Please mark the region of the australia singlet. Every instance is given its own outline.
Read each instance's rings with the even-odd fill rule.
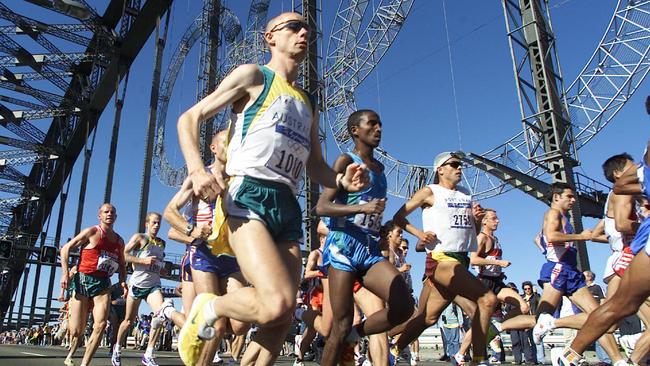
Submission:
[[[574,267],[577,266],[577,251],[574,242],[565,242],[560,244],[556,244],[549,242],[544,234],[541,235],[541,245],[547,249],[545,254],[547,261],[566,264]],[[574,234],[575,230],[571,224],[569,219],[565,214],[561,214],[563,223],[562,228],[564,234]]]
[[[437,237],[435,242],[427,248],[437,252],[471,252],[477,250],[477,243],[475,225],[472,210],[472,198],[468,191],[463,187],[457,187],[457,190],[451,190],[443,187],[437,184],[428,185],[434,195],[434,204],[430,207],[425,207],[422,212],[423,228],[425,232],[430,231],[436,234]]]
[[[146,244],[135,253],[135,256],[139,258],[156,257],[156,261],[148,265],[136,263],[133,263],[133,271],[128,284],[142,288],[150,288],[156,286],[160,286],[160,271],[164,265],[165,249],[165,241],[159,238],[152,237],[144,233]]]
[[[380,169],[379,173],[369,168],[370,184],[368,188],[359,192],[353,192],[339,191],[335,200],[336,203],[348,205],[361,205],[369,202],[375,199],[382,199],[386,198],[387,192],[387,181],[384,172],[384,166],[377,161]],[[375,213],[371,214],[359,213],[357,214],[330,218],[329,223],[330,230],[341,231],[349,230],[360,231],[378,238],[380,228],[383,221],[383,213]],[[346,153],[352,159],[354,163],[363,164],[362,159],[357,155],[351,152]]]
[[[266,66],[258,66],[264,77],[263,90],[255,102],[241,113],[232,115],[228,143],[226,173],[230,176],[248,176],[259,179],[285,183],[296,194],[298,184],[302,178],[311,147],[311,131],[313,116],[313,104],[307,94],[299,88],[292,85]]]
[[[492,249],[480,256],[485,259],[500,260],[502,259],[502,249],[499,242],[498,238],[494,236],[482,233],[492,240]],[[499,277],[503,275],[503,270],[501,266],[497,265],[483,265],[481,266],[476,266],[479,276],[492,277]]]
[[[123,242],[120,236],[115,232],[116,241],[110,241],[107,237],[105,230],[98,224],[96,227],[100,234],[99,239],[92,248],[88,248],[87,246],[81,249],[78,271],[85,274],[100,277],[111,277],[119,268],[119,261],[122,256]]]

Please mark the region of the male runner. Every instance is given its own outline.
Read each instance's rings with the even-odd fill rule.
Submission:
[[[350,164],[366,165],[370,171],[370,187],[354,194],[327,187],[320,197],[316,210],[319,215],[330,217],[330,230],[325,247],[325,266],[328,272],[329,287],[333,318],[332,332],[327,340],[320,365],[335,365],[340,355],[343,341],[350,332],[350,340],[367,335],[383,333],[389,329],[407,320],[414,310],[408,287],[404,279],[391,263],[382,256],[379,244],[379,234],[385,205],[387,185],[383,165],[373,157],[374,149],[379,145],[381,138],[381,120],[375,112],[370,110],[360,110],[352,113],[348,118],[347,129],[354,142],[353,151],[340,155],[334,163],[334,171],[343,172]],[[352,329],[353,314],[353,289],[356,279],[360,279],[366,289],[381,299],[381,303],[388,303],[386,308],[374,313],[366,313],[366,319]],[[381,362],[383,359],[373,359],[373,363]],[[382,357],[386,362],[388,356],[386,347],[386,357]],[[387,339],[385,333],[382,338]]]
[[[126,313],[124,319],[119,326],[117,341],[114,346],[111,361],[113,366],[121,366],[121,347],[129,330],[133,324],[142,300],[144,299],[155,313],[151,323],[150,335],[146,350],[141,359],[142,364],[146,366],[156,366],[153,351],[160,334],[160,326],[164,320],[172,318],[176,312],[173,307],[173,303],[169,300],[164,300],[161,290],[160,270],[164,267],[165,247],[165,241],[157,236],[161,222],[161,214],[154,212],[149,212],[146,217],[145,225],[146,233],[138,233],[133,235],[124,249],[124,256],[127,263],[132,263],[133,271],[129,281],[130,293],[126,301]]]
[[[94,304],[92,311],[93,321],[92,333],[87,343],[82,361],[80,366],[88,366],[101,341],[108,317],[110,306],[110,277],[117,271],[119,275],[119,282],[123,290],[123,296],[127,296],[128,290],[126,283],[126,268],[123,254],[124,242],[120,235],[113,231],[113,226],[117,216],[115,208],[111,203],[105,203],[100,207],[98,215],[101,224],[83,230],[60,249],[62,273],[68,273],[68,266],[69,254],[72,249],[80,248],[78,270],[72,280],[73,295],[70,301],[70,314],[69,327],[71,335],[71,345],[70,350],[64,362],[68,366],[74,365],[72,358],[84,333],[90,302]],[[61,289],[67,289],[69,280],[67,276],[61,276]]]
[[[622,319],[636,312],[647,299],[650,294],[650,250],[647,244],[650,236],[650,218],[646,217],[638,228],[635,236],[630,245],[632,251],[635,255],[621,280],[620,284],[615,296],[605,302],[591,313],[586,321],[587,326],[580,330],[571,345],[567,346],[559,360],[564,365],[576,365],[582,361],[582,354],[588,346],[606,332],[612,326]],[[650,196],[650,185],[645,181],[650,171],[650,141],[648,141],[643,163],[636,167],[627,163],[621,175],[616,179],[613,192],[618,195],[624,194]]]
[[[207,293],[221,295],[244,287],[246,282],[241,274],[232,250],[228,242],[228,235],[225,225],[225,216],[219,199],[213,204],[201,200],[193,194],[191,179],[186,179],[181,188],[168,204],[164,212],[165,218],[177,232],[181,232],[190,237],[198,237],[188,247],[188,259],[194,291],[197,294]],[[248,324],[226,318],[221,318],[214,323],[215,337],[208,343],[203,356],[205,364],[215,359],[218,346],[225,335],[229,325],[235,335],[244,335],[248,330]],[[210,147],[216,161],[225,156],[224,145],[226,134],[224,130],[213,136]],[[184,215],[179,211],[189,203],[188,209]],[[210,233],[208,237],[204,237],[206,233]],[[214,164],[207,168],[212,169]]]
[[[427,248],[425,271],[426,278],[420,298],[417,315],[411,319],[403,326],[403,332],[393,350],[394,354],[408,345],[414,340],[428,327],[436,323],[441,313],[457,295],[477,304],[472,323],[472,341],[475,361],[481,363],[486,361],[486,336],[491,315],[497,304],[497,297],[490,291],[475,277],[468,270],[470,260],[468,253],[477,250],[477,222],[481,222],[485,214],[481,206],[474,202],[466,189],[459,185],[462,174],[462,153],[444,152],[435,157],[434,164],[435,170],[434,183],[417,191],[411,199],[404,204],[394,216],[394,221],[425,244]],[[423,230],[418,229],[405,218],[417,208],[422,208]]]
[[[540,239],[540,245],[544,248],[547,261],[542,267],[538,281],[543,290],[536,315],[521,315],[502,323],[502,330],[527,329],[533,326],[533,339],[538,345],[546,334],[556,328],[568,328],[579,329],[583,326],[586,315],[599,306],[589,291],[587,287],[581,272],[577,269],[577,251],[574,242],[580,240],[592,240],[592,230],[585,230],[581,233],[576,234],[570,222],[568,215],[576,200],[573,189],[566,183],[553,183],[550,188],[551,200],[551,205],[544,216],[543,227]],[[612,334],[605,334],[599,342],[614,364],[625,362],[618,350]],[[567,296],[583,313],[556,319],[551,315],[561,303],[563,296]]]
[[[301,263],[299,243],[302,239],[302,214],[295,196],[305,167],[313,180],[327,187],[357,191],[365,187],[367,179],[365,168],[352,163],[344,174],[334,172],[323,159],[318,134],[318,114],[315,106],[305,92],[295,85],[299,68],[307,53],[310,30],[301,14],[283,13],[268,22],[264,37],[272,54],[268,65],[241,65],[225,78],[214,92],[181,115],[178,124],[179,139],[195,195],[208,202],[213,201],[225,187],[222,174],[224,167],[218,163],[216,176],[206,172],[200,157],[198,135],[199,125],[231,104],[233,113],[229,130],[228,159],[224,172],[230,177],[228,189],[224,193],[224,208],[227,213],[230,242],[242,272],[252,285],[222,296],[202,294],[196,298],[188,318],[179,335],[179,352],[184,362],[194,365],[205,342],[213,333],[209,329],[218,318],[224,317],[261,325],[256,338],[243,356],[242,363],[272,364],[277,356],[290,324],[300,277]]]

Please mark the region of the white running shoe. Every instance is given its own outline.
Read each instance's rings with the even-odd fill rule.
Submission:
[[[304,362],[301,360],[297,358],[296,358],[293,364],[293,366],[304,366]]]
[[[465,359],[464,355],[462,355],[458,353],[456,353],[453,357],[455,361],[458,366],[464,366],[466,362],[465,363]]]
[[[554,320],[555,320],[552,315],[546,313],[542,313],[539,317],[536,324],[533,329],[533,339],[535,344],[537,345],[541,344],[543,339],[547,334],[553,330]]]
[[[223,359],[220,358],[222,357],[220,357],[218,352],[216,352],[214,357],[213,360],[213,364],[219,364],[223,363]]]

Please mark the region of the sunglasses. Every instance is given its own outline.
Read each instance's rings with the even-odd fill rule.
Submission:
[[[525,288],[523,289],[525,290],[532,290],[532,288],[527,287]]]
[[[408,247],[401,247],[400,249],[404,250],[408,250]]]
[[[450,162],[442,164],[442,166],[448,165],[449,166],[455,169],[462,168],[464,167],[463,163],[459,161],[452,161],[454,162]]]
[[[308,24],[303,21],[297,20],[292,20],[285,22],[277,25],[270,30],[270,32],[274,32],[279,31],[283,29],[288,29],[292,31],[293,33],[297,33],[302,29],[304,28],[307,32],[310,32],[310,28]]]

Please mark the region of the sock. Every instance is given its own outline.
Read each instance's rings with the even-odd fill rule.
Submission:
[[[626,359],[622,359],[614,363],[614,366],[624,366],[628,365],[628,361]]]
[[[576,352],[568,346],[564,349],[562,357],[568,361],[568,362],[573,364],[577,364],[580,359],[582,359],[582,356]]]
[[[211,326],[214,324],[214,323],[219,317],[216,312],[214,308],[214,304],[213,301],[209,301],[203,308],[203,314],[207,324]]]
[[[163,309],[163,314],[167,320],[170,320],[172,316],[172,314],[175,310],[176,309],[172,306],[168,306]]]
[[[151,358],[153,355],[153,347],[149,347],[149,345],[146,349],[145,354],[143,354],[147,357]]]
[[[119,353],[117,354],[121,353],[121,345],[119,344],[115,344],[114,348],[114,352]]]

